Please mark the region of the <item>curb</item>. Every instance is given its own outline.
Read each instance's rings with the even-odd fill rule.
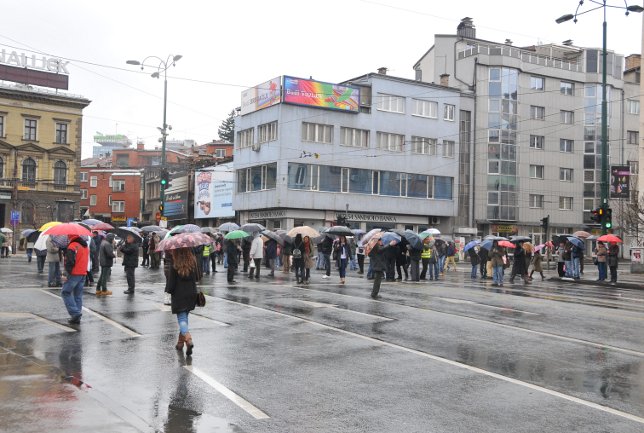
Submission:
[[[594,286],[603,287],[610,289],[625,289],[644,290],[644,285],[636,283],[626,282],[619,282],[619,281],[615,284],[608,282],[604,282],[587,280],[579,279],[581,280],[576,280],[568,278],[552,277],[551,276],[550,280],[557,281],[564,283],[571,283]]]

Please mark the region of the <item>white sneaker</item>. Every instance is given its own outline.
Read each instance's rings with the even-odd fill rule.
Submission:
[[[326,279],[330,278],[328,277],[330,276],[325,275],[321,278]]]
[[[164,305],[171,305],[171,297],[170,293],[165,292],[164,303]]]

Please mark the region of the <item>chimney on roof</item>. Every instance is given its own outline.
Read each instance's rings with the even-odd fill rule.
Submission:
[[[641,66],[641,55],[639,54],[631,54],[625,58],[625,70],[636,68]]]
[[[513,41],[511,39],[507,38],[505,40],[505,45],[512,45],[513,43]]]
[[[440,85],[443,86],[448,87],[449,85],[449,80],[450,74],[441,74],[440,77]]]
[[[144,143],[142,142],[137,142],[137,151],[141,151],[144,150]]]
[[[387,75],[388,68],[384,67],[381,67],[377,69],[378,73],[379,74],[383,75]]]
[[[565,46],[572,46],[573,44],[573,40],[569,39],[564,41],[561,43]]]
[[[461,21],[457,28],[457,35],[465,38],[469,38],[476,39],[476,32],[475,27],[473,24],[473,20],[469,17],[464,17]]]

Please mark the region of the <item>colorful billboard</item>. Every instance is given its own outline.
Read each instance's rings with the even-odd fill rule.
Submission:
[[[209,170],[197,171],[195,174],[195,188],[194,219],[215,218],[228,218],[236,216],[232,206],[234,179],[234,172],[232,164],[222,164],[216,166]]]
[[[610,198],[630,198],[630,178],[631,174],[629,166],[612,166],[611,169],[610,192]]]
[[[272,106],[281,102],[281,77],[277,77],[273,79],[244,91],[241,98],[241,115],[248,114],[258,110]]]
[[[285,75],[283,89],[283,102],[292,104],[344,111],[355,113],[359,112],[360,100],[360,89],[353,87],[286,76]]]
[[[164,206],[163,216],[167,217],[169,220],[173,220],[184,219],[188,218],[187,208],[188,196],[188,191],[181,191],[174,193],[166,193],[164,199]]]

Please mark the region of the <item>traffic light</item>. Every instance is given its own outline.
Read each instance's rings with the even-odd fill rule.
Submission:
[[[541,219],[541,226],[543,227],[544,231],[547,231],[549,223],[549,215]]]
[[[160,184],[162,189],[167,189],[171,186],[170,181],[170,175],[167,169],[162,169],[160,173]]]
[[[606,229],[607,230],[612,229],[612,209],[610,208],[605,208],[604,211],[602,223],[602,227]]]
[[[162,215],[163,215],[164,205],[162,204],[160,204],[158,208],[158,209],[161,214]]]

